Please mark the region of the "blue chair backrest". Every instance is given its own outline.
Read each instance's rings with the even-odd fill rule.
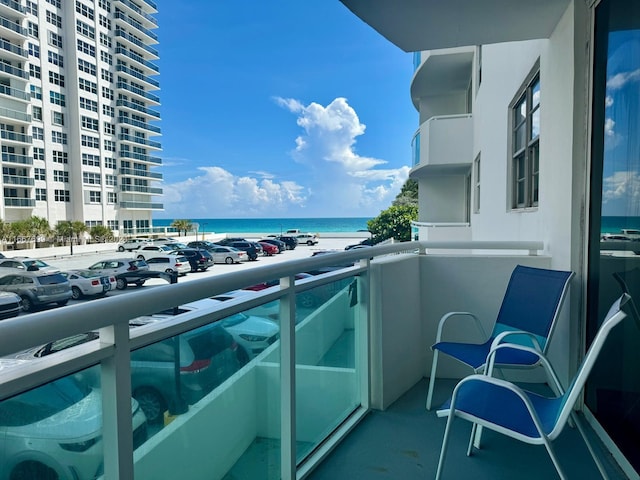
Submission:
[[[544,269],[517,265],[512,273],[497,319],[492,337],[506,330],[522,330],[536,335],[542,349],[546,349],[547,339],[551,334],[573,272]],[[508,342],[513,343],[522,343],[531,346],[531,341],[509,337]]]

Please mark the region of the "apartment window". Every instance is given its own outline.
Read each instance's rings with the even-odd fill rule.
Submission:
[[[81,135],[81,142],[82,146],[92,147],[93,148],[100,148],[99,142],[99,138],[86,135]]]
[[[77,49],[78,51],[94,57],[96,56],[95,46],[91,45],[90,44],[79,39],[77,41]]]
[[[104,9],[108,12],[110,12],[111,5],[109,0],[98,0],[99,7]]]
[[[28,0],[27,0],[25,9],[26,13],[30,13],[31,15],[38,16],[38,6],[35,2]]]
[[[98,111],[98,103],[95,101],[83,97],[79,97],[79,102],[80,108],[96,112]]]
[[[103,126],[104,128],[104,132],[105,134],[114,135],[115,133],[115,125],[107,122],[104,122]]]
[[[42,108],[37,106],[32,106],[32,117],[33,119],[38,121],[42,121]]]
[[[50,102],[53,104],[62,106],[66,106],[66,100],[65,95],[58,92],[50,91]]]
[[[54,150],[53,152],[52,150],[52,158],[53,162],[57,163],[66,164],[68,163],[68,153],[66,152]]]
[[[100,44],[106,47],[111,48],[112,46],[112,40],[110,36],[102,32],[99,33],[100,37]]]
[[[55,189],[54,192],[54,200],[58,202],[70,202],[70,191],[68,190],[61,190]]]
[[[107,192],[107,203],[112,204],[116,204],[117,202],[117,193],[115,192]],[[118,226],[114,227],[117,228],[117,227]]]
[[[480,171],[481,163],[481,156],[482,155],[478,154],[474,161],[473,174],[474,174],[473,181],[473,194],[474,202],[473,209],[474,213],[480,213],[480,183],[481,175],[480,177],[481,169]]]
[[[40,160],[44,161],[45,159],[45,153],[44,148],[37,147],[33,147],[33,159],[36,160]]]
[[[29,64],[29,69],[30,77],[38,79],[42,78],[41,77],[41,67],[33,64]]]
[[[46,12],[46,21],[59,28],[63,27],[62,26],[62,17],[48,10]]]
[[[109,30],[111,30],[111,20],[110,20],[105,16],[101,14],[99,16],[99,24]]]
[[[65,86],[65,79],[64,75],[58,73],[53,71],[49,71],[49,79],[50,83],[63,87]]]
[[[88,92],[96,94],[97,92],[97,83],[81,78],[79,78],[79,88],[82,90],[88,91]]]
[[[76,12],[90,19],[90,20],[94,20],[94,10],[86,5],[76,0],[75,4]]]
[[[52,116],[52,124],[57,125],[63,126],[64,124],[64,114],[61,112],[53,111],[51,112]]]
[[[99,167],[100,165],[100,157],[97,155],[90,154],[86,153],[82,153],[82,164],[85,165],[91,166],[95,166]]]
[[[95,39],[95,28],[89,25],[82,21],[77,19],[76,22],[76,28],[77,32],[91,39]]]
[[[38,140],[44,140],[44,129],[40,127],[33,126],[32,129],[32,135],[33,139]]]
[[[48,52],[48,61],[54,65],[61,66],[59,67],[64,67],[64,63],[63,56],[55,52],[49,51]]]
[[[106,81],[112,83],[113,83],[113,73],[108,70],[103,68],[102,70],[101,68],[101,78]]]
[[[69,183],[69,173],[65,171],[58,170],[54,170],[53,173],[53,180],[58,182]]]
[[[35,200],[38,201],[46,201],[47,199],[47,192],[46,188],[36,188],[35,191]]]
[[[46,170],[43,168],[34,168],[34,176],[35,180],[41,180],[45,181],[46,179]]]
[[[117,167],[117,162],[115,158],[109,157],[105,157],[104,160],[104,164],[105,168],[116,169]]]
[[[101,203],[101,192],[99,191],[86,191],[85,194],[87,203]]]
[[[106,116],[114,117],[115,115],[114,107],[109,106],[107,105],[103,105],[102,111],[103,109],[103,114]]]
[[[32,37],[37,38],[39,37],[39,30],[38,25],[34,23],[29,21],[27,24],[27,27],[28,35]]]
[[[511,105],[511,166],[511,209],[518,209],[534,207],[538,205],[539,197],[539,143],[540,121],[540,85],[539,64],[537,64],[519,91]]]
[[[56,46],[54,47],[62,48],[63,46],[63,37],[60,35],[50,30],[47,31],[48,43],[52,46]]]
[[[52,142],[55,143],[63,144],[67,144],[67,134],[62,132],[57,131],[53,130],[55,131],[52,131]]]
[[[78,68],[79,70],[94,76],[96,75],[96,66],[93,64],[87,61],[80,59],[78,59]]]
[[[60,9],[61,7],[61,0],[46,0],[47,2],[48,3]]]
[[[100,185],[101,183],[100,173],[89,172],[83,172],[83,183],[88,184]]]
[[[107,220],[107,227],[111,229],[112,230],[118,230],[119,228],[119,221],[117,220]],[[114,202],[115,204],[115,199]]]
[[[30,92],[31,98],[40,99],[41,101],[42,97],[42,88],[34,85],[30,85]]]
[[[82,128],[83,128],[95,131],[99,131],[99,123],[97,119],[95,119],[85,116],[81,116],[81,122]]]
[[[112,55],[105,51],[100,51],[100,57],[102,61],[111,65],[113,64],[113,59]]]
[[[28,44],[28,51],[29,55],[39,58],[40,56],[40,47],[30,42]]]
[[[116,150],[116,142],[109,140],[105,139],[104,142],[104,149],[107,151],[115,152]]]
[[[111,100],[113,100],[114,96],[114,93],[112,89],[108,88],[109,87],[102,86],[102,97]]]
[[[105,184],[108,186],[117,186],[117,178],[115,175],[111,175],[107,174],[105,177]]]

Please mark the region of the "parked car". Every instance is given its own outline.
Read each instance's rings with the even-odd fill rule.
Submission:
[[[372,238],[367,238],[356,244],[352,244],[345,247],[345,250],[349,250],[357,248],[364,248],[375,245]]]
[[[298,244],[298,241],[296,237],[287,235],[283,235],[285,236],[279,236],[275,238],[285,243],[287,251],[288,250],[292,250],[296,248]]]
[[[263,250],[263,254],[267,256],[271,256],[280,253],[279,247],[275,245],[267,242],[256,242],[261,246]]]
[[[25,312],[29,312],[40,306],[55,303],[61,306],[66,305],[72,296],[71,286],[68,280],[58,272],[54,273],[37,271],[21,271],[18,273],[12,273],[0,277],[0,291],[5,291],[15,293],[21,297],[22,307]]]
[[[117,249],[119,252],[130,251],[136,250],[142,246],[148,245],[152,243],[150,239],[146,238],[132,238],[123,242],[119,245]]]
[[[102,468],[104,446],[102,439],[102,394],[98,388],[91,388],[73,376],[67,376],[9,398],[0,402],[0,462],[3,479],[84,479],[95,478]],[[145,416],[137,401],[132,400],[131,407],[135,448],[147,439],[147,424]],[[11,359],[2,359],[3,363],[20,361]]]
[[[99,261],[88,267],[89,270],[97,272],[103,275],[115,276],[116,280],[116,288],[122,290],[126,288],[128,284],[134,284],[140,288],[145,283],[146,279],[136,275],[137,272],[144,271],[148,271],[149,267],[145,261],[134,258],[121,258],[117,259],[110,259]]]
[[[186,244],[179,242],[168,242],[163,244],[168,247],[170,247],[173,251],[180,249],[188,248]]]
[[[247,255],[250,261],[255,261],[258,257],[258,251],[256,247],[253,242],[243,241],[233,241],[226,246],[230,246],[246,252]]]
[[[248,241],[245,238],[241,237],[227,237],[216,241],[216,244],[224,246],[230,246],[232,242],[237,242],[239,241],[244,242]]]
[[[209,250],[209,252],[213,258],[215,263],[224,263],[228,264],[239,263],[248,260],[247,252],[232,247],[216,245],[213,249]]]
[[[259,240],[259,243],[269,243],[276,246],[278,249],[278,253],[280,253],[286,250],[286,244],[283,242],[274,238],[267,238]]]
[[[319,242],[318,238],[316,234],[306,233],[301,233],[294,236],[298,240],[298,244],[305,244],[310,246],[315,245]]]
[[[162,271],[168,273],[176,273],[179,275],[185,275],[192,270],[188,259],[184,256],[177,254],[169,254],[146,259],[146,262],[150,270],[157,271]]]
[[[153,239],[153,244],[158,245],[178,242],[176,241],[178,240],[173,237],[158,237]]]
[[[30,271],[38,271],[59,272],[59,268],[50,265],[39,259],[27,257],[14,257],[8,258],[0,259],[0,275],[4,270],[1,269],[11,269],[14,271],[17,269],[23,271],[29,270]]]
[[[109,291],[115,289],[117,284],[115,276],[111,275],[104,275],[99,272],[86,269],[79,269],[60,272],[69,282],[71,286],[72,298],[77,300],[84,296],[104,296]]]
[[[169,254],[175,250],[165,245],[147,245],[139,248],[136,252],[137,253],[136,258],[143,260],[151,256],[157,256],[163,254]]]
[[[203,249],[209,251],[219,245],[216,245],[218,244],[207,241],[202,240],[204,241],[202,241],[193,241],[188,243],[187,246],[189,248]]]
[[[0,319],[4,319],[14,317],[19,315],[22,310],[21,298],[18,294],[11,292],[4,291],[0,291]]]
[[[179,249],[175,251],[177,255],[186,257],[190,264],[191,272],[205,271],[214,264],[212,256],[206,250],[198,249],[187,248],[183,249]]]

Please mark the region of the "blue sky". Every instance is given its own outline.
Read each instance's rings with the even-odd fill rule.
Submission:
[[[227,1],[195,0],[157,0],[160,79],[162,147],[165,211],[154,215],[158,218],[322,217],[374,216],[389,206],[407,177],[411,160],[410,142],[419,120],[408,94],[412,71],[412,54],[401,51],[360,20],[337,0]]]

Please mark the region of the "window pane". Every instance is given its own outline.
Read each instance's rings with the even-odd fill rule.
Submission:
[[[526,125],[522,124],[514,131],[513,144],[513,149],[514,153],[520,151],[525,147],[527,142],[526,137]]]
[[[540,109],[536,108],[531,115],[531,131],[529,139],[534,139],[538,137],[540,133]]]
[[[540,104],[540,80],[538,79],[532,84],[531,88],[532,94],[532,109],[536,107]]]

